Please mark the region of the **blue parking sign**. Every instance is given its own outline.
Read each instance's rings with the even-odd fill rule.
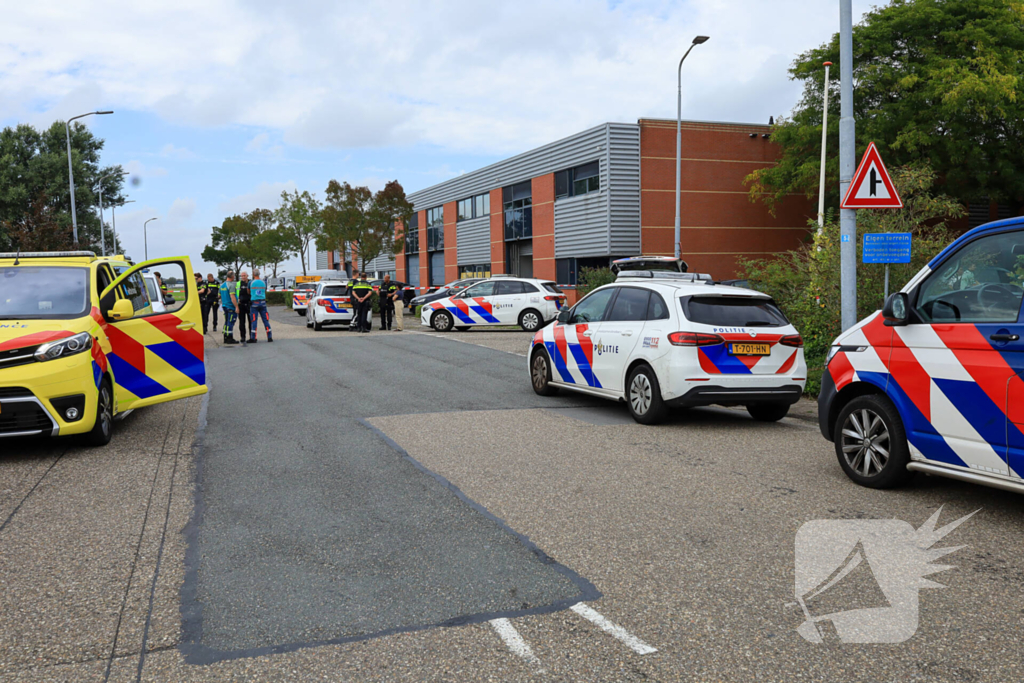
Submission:
[[[911,253],[912,233],[868,233],[863,235],[862,252],[862,262],[866,264],[890,264],[909,263],[911,259]]]

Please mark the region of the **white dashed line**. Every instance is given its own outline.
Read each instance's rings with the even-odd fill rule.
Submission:
[[[542,664],[530,647],[507,618],[501,618],[488,621],[502,639],[511,652],[515,654],[532,665],[539,668]]]
[[[620,626],[612,622],[590,607],[582,603],[578,603],[570,607],[573,611],[596,625],[604,631],[619,640],[638,654],[643,655],[653,653],[658,650],[647,644]]]

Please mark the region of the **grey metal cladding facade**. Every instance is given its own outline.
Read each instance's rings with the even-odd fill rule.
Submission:
[[[555,239],[555,258],[611,256],[640,253],[640,168],[639,125],[610,123],[604,126],[605,143],[600,162],[600,192],[579,197],[563,198],[555,201],[554,221]]]
[[[372,272],[380,272],[395,271],[395,261],[393,257],[381,255],[365,264],[365,270]]]
[[[458,265],[470,265],[490,263],[491,259],[490,244],[490,215],[458,222],[456,230],[457,258]]]
[[[633,128],[636,132],[636,162],[639,166],[639,127],[635,124],[617,124],[611,123],[598,126],[438,184],[410,194],[408,198],[412,201],[416,210],[428,209],[449,202],[461,200],[478,194],[605,157],[609,128]]]
[[[323,270],[328,269],[328,251],[317,251],[316,254],[316,270]]]

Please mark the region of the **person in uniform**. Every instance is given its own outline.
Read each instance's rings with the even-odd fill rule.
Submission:
[[[238,309],[238,315],[240,339],[242,344],[246,344],[248,340],[247,330],[251,306],[251,289],[247,271],[241,271],[239,280],[236,284],[236,294]]]
[[[355,299],[357,328],[357,332],[370,333],[370,323],[368,319],[372,310],[371,305],[371,297],[373,293],[372,285],[367,281],[365,273],[360,273],[360,279],[353,285],[351,292]]]
[[[395,316],[395,295],[399,291],[397,285],[390,280],[390,275],[385,275],[379,290],[380,327],[381,330],[390,330]]]
[[[266,303],[266,294],[267,286],[265,281],[260,278],[260,272],[254,269],[253,279],[250,285],[251,302],[250,305],[250,342],[257,342],[256,331],[257,322],[261,317],[266,333],[268,343],[273,341],[268,315]]]
[[[219,308],[218,301],[220,297],[219,288],[219,284],[212,273],[208,273],[206,283],[206,305],[209,312],[212,312],[212,320],[213,322],[212,331],[216,332],[218,328],[218,310]]]
[[[223,327],[224,344],[235,344],[239,343],[233,338],[233,330],[234,322],[238,315],[238,306],[236,290],[236,285],[233,271],[228,271],[224,282],[220,284],[219,289],[221,304],[224,313],[225,323]]]
[[[201,273],[194,273],[196,287],[200,305],[202,318],[203,334],[206,335],[208,331],[207,323],[208,315],[208,307],[206,293],[206,282]]]

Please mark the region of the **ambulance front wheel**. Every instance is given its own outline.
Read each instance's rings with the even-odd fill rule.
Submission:
[[[909,448],[903,424],[893,403],[886,396],[871,394],[854,398],[841,410],[834,427],[834,444],[839,463],[849,478],[862,486],[882,489],[895,487],[905,483],[913,473],[906,469],[909,462]]]
[[[91,431],[86,434],[84,440],[87,445],[95,447],[106,446],[110,441],[112,436],[113,422],[113,407],[112,392],[109,380],[105,376],[102,380],[98,393],[95,422]]]

